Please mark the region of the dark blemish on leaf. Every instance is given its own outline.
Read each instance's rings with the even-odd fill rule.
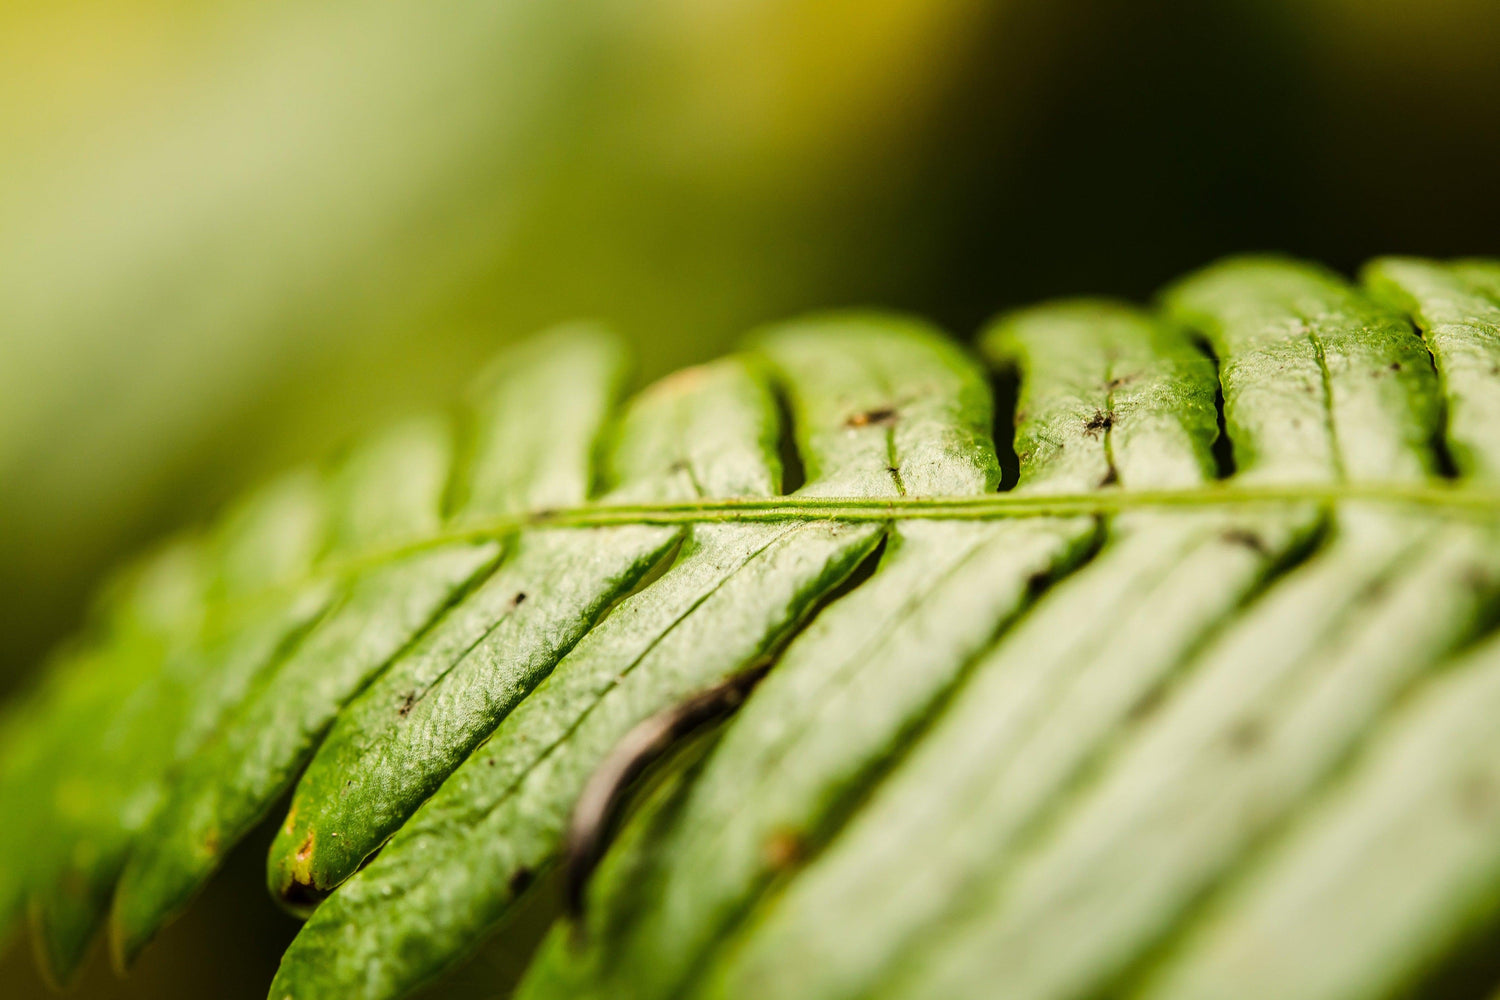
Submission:
[[[1248,754],[1258,749],[1263,743],[1266,735],[1263,724],[1257,719],[1250,718],[1241,721],[1228,733],[1228,744],[1235,753]]]
[[[397,707],[397,713],[399,717],[406,717],[412,709],[417,700],[417,696],[415,691],[409,691],[403,696],[401,704]]]
[[[1119,480],[1117,470],[1111,465],[1100,479],[1096,488],[1105,488],[1117,484]]]
[[[1114,420],[1113,415],[1096,409],[1095,414],[1085,422],[1084,429],[1086,433],[1096,436],[1103,431],[1107,431],[1112,427]]]
[[[671,473],[684,473],[688,472],[690,467],[688,462],[683,459],[679,459],[669,464],[668,471]]]
[[[1251,550],[1263,556],[1270,556],[1271,552],[1268,545],[1257,533],[1244,529],[1235,528],[1225,531],[1221,536],[1222,540],[1230,544],[1242,546]]]
[[[784,871],[796,864],[804,854],[802,840],[795,832],[784,830],[773,833],[765,842],[762,849],[763,858],[767,867],[778,872]]]
[[[295,856],[297,861],[304,862],[310,858],[315,844],[315,832],[310,831],[302,844],[298,849]]]
[[[514,896],[520,896],[532,883],[535,875],[530,868],[523,866],[515,870],[508,880],[508,886],[510,893]]]
[[[1134,380],[1135,376],[1123,376],[1110,379],[1106,384],[1107,389],[1111,391],[1115,390],[1125,385]]]
[[[487,757],[486,760],[486,764],[491,767],[495,766],[495,761],[493,757]]]
[[[514,608],[520,606],[527,598],[527,593],[523,591],[521,592],[517,592],[511,600],[511,607]]]
[[[872,426],[888,426],[896,421],[898,414],[896,409],[891,407],[880,407],[854,414],[846,422],[846,426],[853,428]]]
[[[1402,370],[1402,366],[1400,362],[1392,362],[1389,366],[1389,370],[1393,371],[1398,372]]]
[[[1048,587],[1052,579],[1052,574],[1045,570],[1040,570],[1031,574],[1027,579],[1026,585],[1028,593],[1032,596],[1038,595]]]

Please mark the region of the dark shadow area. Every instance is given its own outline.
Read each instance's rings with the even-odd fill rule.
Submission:
[[[806,472],[796,438],[796,427],[789,402],[784,392],[778,390],[775,395],[778,421],[778,455],[781,466],[781,494],[792,495],[806,483]]]
[[[1420,988],[1400,994],[1410,1000],[1485,1000],[1493,996],[1500,983],[1500,919],[1500,914],[1492,902],[1487,913],[1474,921],[1476,927],[1426,979]]]
[[[108,1000],[157,1000],[180,997],[211,997],[215,1000],[263,1000],[283,952],[301,924],[274,905],[265,888],[265,859],[274,831],[274,820],[265,821],[229,855],[224,868],[216,875],[199,898],[146,949],[126,980],[115,977],[100,940],[76,988],[67,995]],[[15,936],[0,961],[0,992],[9,1000],[42,1000],[57,997],[41,981],[33,964],[29,940],[24,932]],[[270,814],[283,817],[290,802],[288,795]]]
[[[1015,489],[1020,473],[1020,460],[1015,448],[1016,423],[1015,418],[1020,386],[1019,370],[1014,366],[1008,366],[992,372],[990,382],[994,405],[992,434],[1001,471],[1000,492]]]

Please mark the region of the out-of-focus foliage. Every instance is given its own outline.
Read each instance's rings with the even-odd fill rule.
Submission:
[[[891,265],[866,248],[890,243],[889,211],[865,209],[890,197],[921,120],[950,81],[981,11],[913,2],[706,5],[684,1],[659,4],[397,3],[66,5],[16,12],[5,35],[4,156],[0,189],[0,449],[7,584],[45,591],[62,575],[86,574],[123,537],[211,498],[247,473],[317,449],[377,411],[443,397],[496,342],[564,315],[606,314],[647,346],[646,365],[656,372],[712,351],[749,319],[838,293],[850,274]]]

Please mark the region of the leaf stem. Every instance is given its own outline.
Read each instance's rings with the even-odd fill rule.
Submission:
[[[1207,486],[1185,490],[1108,490],[1071,494],[1003,493],[967,496],[875,498],[784,497],[638,504],[599,504],[535,512],[483,521],[435,537],[434,543],[498,537],[523,528],[548,527],[600,527],[627,524],[676,524],[710,522],[759,522],[793,520],[844,520],[856,523],[907,519],[970,520],[1114,513],[1135,509],[1306,503],[1371,502],[1418,507],[1475,516],[1500,514],[1500,490],[1438,484],[1330,484],[1320,485],[1276,486]]]
[[[1500,491],[1492,487],[1444,483],[1331,483],[1276,486],[1213,484],[1181,490],[1138,490],[1106,489],[1085,493],[1048,494],[1016,492],[961,496],[907,496],[887,498],[790,496],[625,504],[598,503],[481,519],[355,556],[325,560],[313,574],[317,578],[348,575],[444,545],[500,540],[522,530],[544,528],[598,528],[637,525],[684,525],[704,523],[759,523],[804,520],[834,520],[857,524],[906,520],[988,520],[1109,515],[1137,510],[1202,509],[1309,503],[1324,505],[1351,502],[1410,507],[1445,516],[1482,519],[1500,517]]]

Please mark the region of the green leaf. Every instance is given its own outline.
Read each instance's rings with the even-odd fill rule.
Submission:
[[[1446,444],[1460,473],[1493,481],[1500,479],[1500,438],[1493,430],[1500,422],[1500,382],[1497,358],[1500,354],[1500,264],[1472,261],[1446,266],[1414,259],[1386,259],[1373,262],[1365,271],[1365,280],[1372,293],[1412,316],[1421,328],[1442,386],[1447,412]]]
[[[1420,987],[1423,975],[1450,955],[1488,946],[1482,931],[1498,918],[1495,887],[1500,878],[1500,813],[1493,797],[1500,784],[1500,754],[1494,722],[1500,706],[1500,646],[1492,639],[1435,680],[1389,721],[1347,776],[1343,776],[1315,807],[1234,881],[1139,992],[1149,997],[1253,997],[1380,996]]]
[[[596,993],[607,996],[622,979],[644,995],[674,995],[767,883],[794,865],[797,856],[816,852],[870,778],[1024,603],[1038,582],[1075,564],[1093,532],[1090,523],[1034,521],[1017,523],[898,524],[880,570],[792,644],[711,757],[672,824],[650,841],[651,856],[623,862],[636,870],[619,876],[620,916],[595,906],[601,924],[587,934],[605,953],[592,957]],[[1023,386],[1018,433],[1022,491],[1080,489],[1117,480],[1126,487],[1199,484],[1212,473],[1211,445],[1215,430],[1213,365],[1178,332],[1115,306],[1084,305],[1036,311],[1010,320],[987,339],[993,354],[1019,362]],[[1139,567],[1126,564],[1087,596],[1096,612],[1140,585]],[[562,994],[577,995],[586,988],[576,974],[587,965],[569,952],[559,932],[549,957],[576,973]],[[1156,562],[1170,562],[1184,546],[1173,525],[1147,539]],[[1041,665],[1045,654],[1033,648],[1026,660]]]
[[[789,525],[707,525],[694,528],[678,560],[653,586],[621,604],[497,730],[487,747],[461,767],[372,862],[320,908],[289,951],[271,991],[281,996],[317,996],[340,991],[393,996],[425,979],[466,952],[558,850],[570,805],[606,752],[643,718],[768,656],[878,542],[878,529],[815,522]],[[990,416],[982,381],[970,364],[929,332],[885,321],[851,318],[779,332],[763,339],[761,349],[781,380],[800,431],[810,495],[923,492],[957,493],[994,487],[999,469],[987,436]],[[716,399],[723,395],[704,377],[672,388]],[[699,482],[719,476],[712,463],[692,475]]]
[[[1476,570],[1488,575],[1500,553],[1487,533],[1464,525],[1447,528],[1386,511],[1342,510],[1327,545],[1194,655],[1167,701],[1133,726],[1116,730],[1115,744],[1087,782],[1073,790],[1059,783],[1027,832],[1004,808],[995,811],[1002,828],[987,827],[983,807],[965,810],[962,842],[984,845],[967,865],[948,875],[940,910],[893,937],[875,970],[860,969],[816,995],[845,995],[846,982],[877,983],[879,995],[972,995],[1003,968],[1008,996],[1071,996],[1105,990],[1169,930],[1204,887],[1335,764],[1349,744],[1413,675],[1433,663],[1477,625],[1485,593],[1472,586]],[[1226,415],[1246,477],[1420,474],[1431,460],[1425,446],[1436,429],[1430,368],[1417,364],[1422,344],[1412,331],[1323,276],[1273,263],[1245,263],[1210,270],[1173,291],[1170,309],[1207,332],[1221,360]],[[992,772],[966,786],[1008,793],[1054,763],[1060,737],[1040,731],[1035,752],[1005,752],[998,758],[1027,777]],[[936,727],[948,760],[996,760],[962,746],[964,723]],[[971,706],[1006,704],[1002,691],[958,699],[955,719]],[[920,771],[893,776],[886,787],[921,787]],[[744,988],[757,973],[749,967],[723,979]],[[1045,724],[1063,726],[1070,717],[1054,703]],[[931,775],[932,759],[919,750],[910,765]],[[1172,612],[1159,605],[1150,611],[1158,627]],[[879,881],[880,871],[866,866],[862,877]],[[1097,701],[1094,689],[1074,697]]]
[[[466,585],[496,561],[496,545],[455,543],[347,575],[337,608],[292,654],[272,665],[216,738],[189,760],[123,876],[114,904],[113,940],[118,961],[124,965],[210,875],[228,849],[254,825],[300,769],[341,707],[419,635]],[[502,356],[478,384],[457,520],[582,498],[591,476],[591,454],[605,418],[607,401],[617,392],[623,360],[615,341],[594,329],[560,330]],[[340,471],[340,517],[334,534],[343,551],[357,551],[430,535],[438,529],[449,480],[451,443],[441,424],[423,423],[400,427],[351,454]],[[382,677],[404,683],[416,669],[444,669],[456,656],[453,647],[494,626],[494,578],[472,595]],[[369,693],[344,709],[344,721],[357,720],[359,707],[372,699]],[[515,593],[502,578],[502,608]],[[526,435],[539,417],[546,431]],[[382,704],[379,721],[390,719]]]
[[[288,905],[306,907],[353,873],[445,779],[616,600],[645,575],[675,543],[672,528],[615,528],[607,540],[543,530],[515,535],[507,560],[346,706],[299,781],[289,814],[270,850],[269,875],[272,888]],[[489,404],[480,408],[477,455],[490,457],[468,479],[460,522],[489,514],[582,503],[590,484],[591,461],[618,375],[618,350],[589,338],[564,350],[547,343],[533,345],[522,359],[507,360]],[[628,493],[668,491],[684,477],[659,453],[634,468],[619,489]],[[682,418],[673,408],[640,407],[626,421],[646,424]]]
[[[1018,378],[1015,489],[1000,493],[991,392],[979,363],[920,322],[872,314],[822,315],[761,332],[737,355],[669,376],[617,408],[626,366],[614,338],[590,326],[565,327],[505,353],[478,381],[456,424],[418,417],[357,443],[327,468],[295,471],[125,570],[104,590],[88,625],[0,721],[0,853],[0,922],[27,908],[43,971],[60,984],[76,975],[106,914],[117,964],[127,965],[288,790],[292,800],[267,860],[272,895],[307,919],[271,987],[271,997],[400,997],[465,958],[561,862],[566,841],[614,846],[567,857],[585,908],[553,929],[522,988],[527,997],[1015,997],[1063,1000],[1102,995],[1368,997],[1442,985],[1500,925],[1500,854],[1494,846],[1494,612],[1500,593],[1500,267],[1484,262],[1375,261],[1361,291],[1323,270],[1271,257],[1222,262],[1170,288],[1154,311],[1094,300],[1045,305],[1003,317],[980,340],[985,361]],[[688,730],[754,687],[732,718],[680,758],[661,734]],[[593,825],[633,799],[621,778],[666,755],[618,830]]]
[[[326,514],[323,482],[304,470],[273,483],[228,516],[217,537],[208,542],[205,598],[223,605],[221,613],[209,613],[195,632],[174,634],[159,646],[133,653],[130,646],[110,648],[98,664],[110,687],[130,674],[137,683],[106,700],[102,714],[52,720],[51,725],[71,728],[71,743],[60,752],[62,772],[40,796],[49,817],[38,830],[38,861],[27,874],[31,922],[43,970],[54,982],[67,983],[75,976],[108,909],[113,887],[133,841],[165,795],[174,763],[189,756],[226,710],[244,696],[257,670],[292,646],[322,616],[334,594],[327,580],[282,587],[262,600],[228,603],[274,586],[300,581],[323,544]]]
[[[112,928],[117,965],[126,966],[168,915],[179,909],[221,862],[227,849],[248,833],[290,781],[344,701],[418,634],[469,580],[495,560],[496,546],[459,544],[419,553],[353,576],[325,620],[283,659],[266,670],[214,736],[180,767],[170,794],[150,824],[123,873],[115,893]],[[342,527],[353,545],[375,543],[435,528],[447,471],[447,443],[441,426],[425,422],[403,426],[351,456],[344,471],[350,499]]]

